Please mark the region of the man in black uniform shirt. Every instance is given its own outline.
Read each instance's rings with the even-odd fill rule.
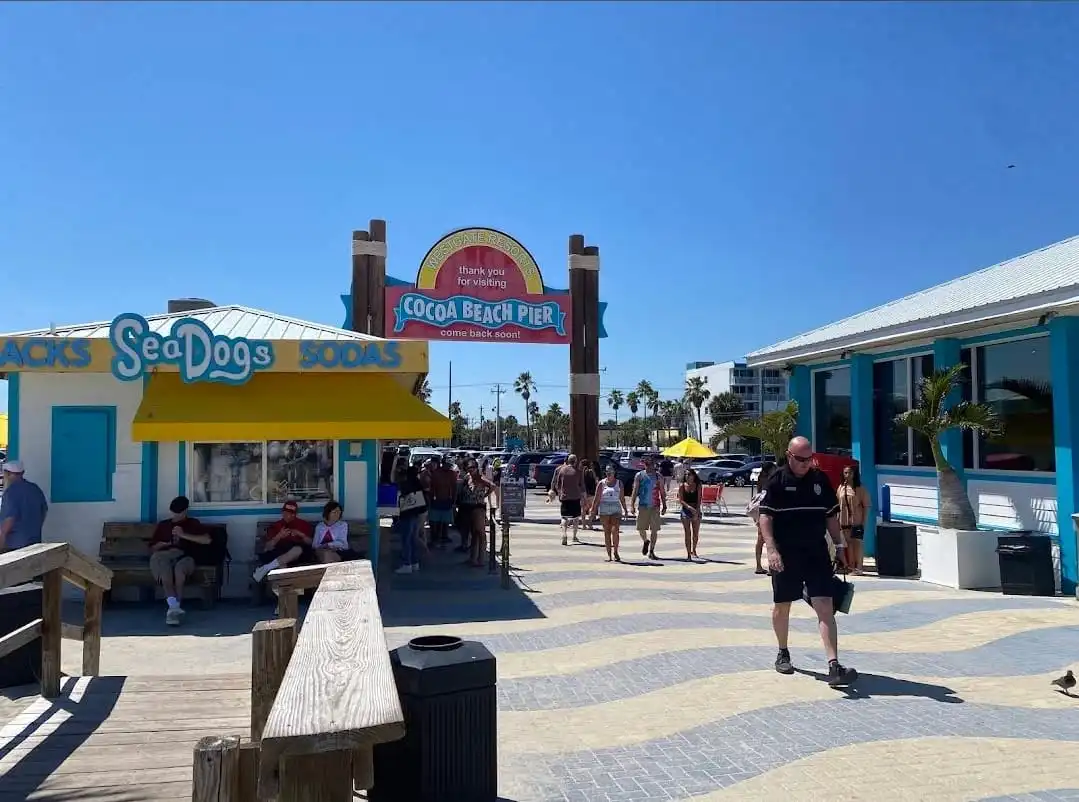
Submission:
[[[857,678],[857,672],[840,664],[838,660],[838,637],[832,597],[833,575],[832,559],[825,539],[826,532],[835,545],[838,560],[846,565],[846,551],[838,520],[838,503],[836,494],[825,474],[812,466],[813,450],[807,438],[795,437],[788,445],[786,464],[768,480],[759,508],[760,529],[766,545],[772,577],[774,606],[772,620],[779,648],[774,667],[782,674],[794,673],[788,646],[789,617],[791,604],[802,599],[805,589],[818,618],[819,630],[829,664],[828,681],[833,687],[847,684]]]

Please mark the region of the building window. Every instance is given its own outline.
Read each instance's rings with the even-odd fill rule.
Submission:
[[[921,434],[895,423],[895,417],[917,405],[920,400],[921,379],[933,373],[933,355],[927,354],[883,362],[875,363],[873,373],[875,462],[880,465],[911,466],[934,466],[932,451],[928,439]]]
[[[815,450],[819,452],[847,456],[851,456],[851,399],[850,368],[844,367],[830,370],[818,371],[814,373],[814,402],[813,406]]]
[[[895,423],[895,417],[909,409],[910,399],[909,362],[905,359],[874,363],[873,368],[874,449],[876,463],[882,465],[909,465],[910,451],[908,429]]]
[[[305,502],[325,501],[333,497],[334,445],[332,441],[299,441],[286,441],[215,443],[196,443],[191,446],[191,462],[189,496],[194,504],[277,504],[289,499]]]
[[[1052,415],[1052,390],[1050,370],[1049,340],[1046,336],[987,345],[975,349],[975,380],[976,400],[993,408],[1004,424],[1004,436],[995,442],[980,435],[974,440],[978,467],[982,469],[1055,472],[1055,450]]]

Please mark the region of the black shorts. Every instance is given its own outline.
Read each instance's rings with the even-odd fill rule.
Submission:
[[[864,540],[864,532],[865,534],[864,526],[852,526],[848,530],[844,530],[845,533],[849,533],[851,539],[860,541]]]
[[[830,556],[822,541],[820,549],[807,550],[797,549],[779,550],[784,566],[783,572],[773,572],[771,576],[774,603],[787,603],[802,600],[804,589],[811,598],[818,597],[832,598],[832,578],[834,573]]]
[[[265,565],[282,556],[288,552],[294,547],[299,546],[302,552],[296,563],[298,564],[315,562],[315,556],[312,546],[287,542],[277,544],[277,545],[259,555],[259,560],[261,564]]]
[[[581,517],[581,499],[565,500],[560,503],[560,514],[563,519],[572,519]]]

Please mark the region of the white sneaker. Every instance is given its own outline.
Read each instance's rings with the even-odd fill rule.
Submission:
[[[405,564],[396,569],[394,573],[402,575],[411,574],[413,573],[413,565],[409,564]]]
[[[420,570],[420,564],[418,563],[413,563],[411,567],[413,573],[418,573]]]
[[[178,607],[167,609],[165,621],[166,625],[171,626],[179,626],[182,622],[184,611]]]
[[[253,572],[252,577],[256,583],[261,583],[265,578],[271,569],[270,564],[266,564],[259,567]]]

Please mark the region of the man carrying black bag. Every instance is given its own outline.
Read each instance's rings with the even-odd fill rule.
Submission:
[[[838,519],[839,506],[835,492],[825,473],[812,466],[813,450],[807,438],[797,436],[788,444],[786,464],[767,481],[759,507],[759,524],[767,551],[773,589],[772,621],[779,648],[774,668],[781,674],[794,674],[788,644],[790,607],[807,593],[818,618],[819,630],[829,664],[828,683],[833,687],[847,685],[857,678],[856,670],[841,665],[838,659],[838,637],[833,600],[835,579],[832,560],[824,538],[826,533],[836,547],[837,560],[843,565],[847,564],[846,545],[842,537]]]

